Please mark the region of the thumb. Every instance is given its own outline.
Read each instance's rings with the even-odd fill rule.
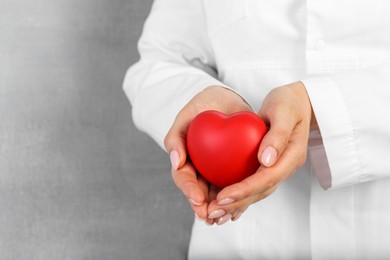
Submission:
[[[164,145],[168,153],[169,153],[170,159],[173,169],[177,170],[185,164],[187,158],[186,149],[186,141],[187,131],[192,118],[183,116],[183,114],[179,113],[176,118],[172,126],[165,137],[164,141]]]
[[[296,123],[291,117],[291,116],[280,114],[274,116],[270,122],[270,126],[269,130],[262,140],[261,144],[259,148],[258,155],[259,162],[264,166],[269,167],[273,166],[277,161],[287,146],[290,140],[291,134],[296,124]]]

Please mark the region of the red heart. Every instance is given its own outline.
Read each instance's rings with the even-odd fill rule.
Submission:
[[[187,146],[189,155],[195,167],[204,178],[211,183],[220,188],[239,182],[254,173],[260,165],[257,156],[259,146],[263,137],[267,131],[267,127],[263,120],[255,114],[250,112],[239,112],[227,115],[217,111],[210,110],[201,113],[193,119],[189,127],[187,135]]]

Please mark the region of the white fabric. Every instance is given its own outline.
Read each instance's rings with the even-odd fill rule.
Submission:
[[[299,80],[306,86],[319,126],[311,135],[309,151],[310,161],[268,198],[250,207],[239,221],[214,228],[195,221],[189,252],[189,259],[377,259],[390,258],[390,87],[390,1],[332,0],[325,1],[279,0],[270,1],[248,0],[156,0],[145,26],[139,45],[141,60],[129,69],[124,84],[124,88],[133,106],[133,117],[137,126],[148,133],[162,146],[162,141],[179,110],[197,93],[209,85],[223,85],[232,88],[249,102],[256,112],[261,105],[262,100],[272,88]]]

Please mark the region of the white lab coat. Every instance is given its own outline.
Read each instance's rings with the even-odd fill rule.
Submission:
[[[139,43],[140,61],[129,69],[123,86],[132,104],[134,122],[142,130],[148,133],[162,146],[162,141],[179,110],[197,93],[209,85],[222,85],[233,89],[249,102],[255,111],[259,109],[263,98],[272,88],[300,80],[305,84],[321,132],[313,130],[309,143],[309,161],[269,197],[251,206],[238,221],[219,226],[210,227],[198,221],[194,223],[189,251],[189,259],[390,259],[390,26],[390,0],[334,0],[321,1],[283,0],[266,1],[250,0],[156,0]]]

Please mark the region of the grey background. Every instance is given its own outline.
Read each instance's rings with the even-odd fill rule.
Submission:
[[[0,0],[0,259],[152,259],[185,259],[193,215],[183,196],[176,189],[171,180],[168,156],[149,137],[135,129],[131,117],[131,108],[122,90],[122,82],[126,69],[138,59],[136,44],[152,0]]]

